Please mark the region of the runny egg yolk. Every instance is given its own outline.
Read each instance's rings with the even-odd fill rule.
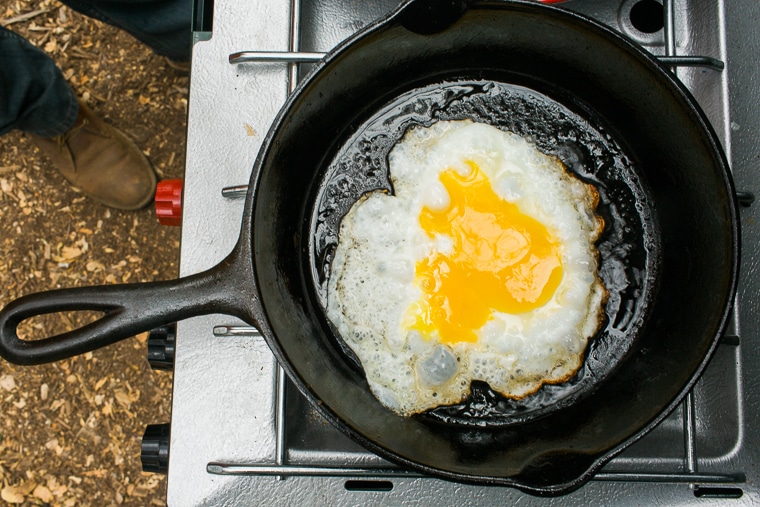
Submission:
[[[477,332],[489,319],[494,311],[513,314],[528,312],[544,305],[549,301],[560,284],[563,274],[558,243],[543,224],[521,212],[515,204],[505,201],[494,192],[488,178],[473,161],[467,161],[470,171],[465,177],[451,168],[441,172],[440,179],[450,197],[450,207],[437,211],[423,206],[419,218],[420,226],[431,237],[447,235],[454,245],[448,253],[437,252],[416,263],[415,283],[423,292],[421,298],[409,307],[405,319],[406,329],[415,330],[428,339],[436,329],[442,343],[477,342]]]

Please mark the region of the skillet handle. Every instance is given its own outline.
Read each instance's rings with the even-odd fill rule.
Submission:
[[[226,313],[242,317],[246,313],[239,308],[233,284],[234,263],[228,259],[210,270],[188,277],[169,281],[72,288],[43,292],[22,297],[12,302],[0,311],[0,356],[13,363],[24,365],[32,365],[55,361],[88,352],[160,326],[190,317],[210,313]],[[97,320],[80,328],[59,335],[32,341],[19,339],[16,326],[28,318],[56,312],[82,310],[101,311],[105,313]]]

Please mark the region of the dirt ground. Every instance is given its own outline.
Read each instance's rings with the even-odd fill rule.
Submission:
[[[0,504],[70,506],[165,505],[165,476],[142,473],[139,457],[141,436],[147,424],[169,422],[172,374],[152,371],[146,359],[146,334],[82,356],[43,366],[19,367],[0,361]],[[23,134],[14,131],[0,140],[0,307],[22,295],[55,288],[167,279],[177,276],[179,229],[159,225],[151,208],[135,212],[112,211],[74,191]],[[52,56],[78,95],[107,121],[130,135],[147,154],[161,177],[181,177],[183,171],[188,79],[128,35],[78,14],[52,0],[0,0],[0,21]],[[79,326],[88,316],[73,313],[30,319],[21,330],[30,340]]]

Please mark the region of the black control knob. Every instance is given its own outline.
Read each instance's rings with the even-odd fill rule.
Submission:
[[[140,459],[141,457],[142,468],[144,472],[149,472],[166,474],[168,472],[170,437],[170,423],[161,424],[148,425],[142,439]]]
[[[172,370],[174,365],[176,332],[176,324],[170,324],[155,329],[150,332],[147,344],[148,350],[148,360],[152,368],[158,370]]]

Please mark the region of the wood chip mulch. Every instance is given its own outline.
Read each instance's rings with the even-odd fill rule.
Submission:
[[[142,472],[139,458],[141,437],[147,424],[169,422],[171,401],[171,373],[151,371],[146,358],[147,333],[87,354],[48,365],[19,367],[0,360],[0,504],[31,506],[165,506],[166,477]],[[160,280],[177,277],[179,229],[159,226],[150,208],[136,212],[120,212],[103,207],[71,188],[24,134],[16,131],[0,137],[0,307],[25,294],[57,288]],[[53,0],[3,0],[0,4],[0,24],[26,37],[54,59],[73,89],[103,118],[132,137],[148,156],[161,177],[181,177],[184,168],[187,77],[177,73],[158,56],[125,33],[81,15]],[[37,317],[24,322],[19,331],[26,339],[38,339],[78,327],[96,315],[79,312]]]

